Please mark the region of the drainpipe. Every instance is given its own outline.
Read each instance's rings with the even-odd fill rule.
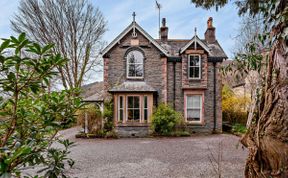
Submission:
[[[176,105],[176,61],[174,61],[173,64],[173,107],[175,111]]]
[[[216,64],[218,63],[214,62],[213,63],[213,112],[214,122],[213,129],[213,133],[216,133]]]

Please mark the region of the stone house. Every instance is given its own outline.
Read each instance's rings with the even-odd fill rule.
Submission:
[[[152,113],[154,108],[160,103],[165,103],[170,105],[177,111],[182,112],[188,127],[191,132],[222,132],[221,87],[221,75],[219,69],[223,60],[227,57],[225,53],[216,39],[215,32],[215,27],[213,27],[213,19],[210,17],[207,22],[207,29],[205,33],[205,39],[201,39],[196,35],[190,39],[168,39],[168,29],[165,18],[162,19],[162,26],[160,29],[160,39],[153,39],[135,20],[110,43],[102,52],[104,63],[104,86],[105,98],[112,97],[114,104],[114,123],[117,131],[120,136],[141,136],[148,133]]]

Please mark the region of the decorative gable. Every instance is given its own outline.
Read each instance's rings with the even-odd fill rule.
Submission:
[[[208,46],[203,42],[199,38],[196,34],[185,46],[180,49],[180,52],[181,54],[185,52],[190,46],[194,45],[194,49],[196,50],[198,45],[202,48],[209,54],[210,54],[210,50]]]
[[[102,52],[102,54],[103,56],[111,50],[118,42],[130,32],[132,31],[131,35],[136,38],[137,36],[137,32],[141,33],[141,34],[159,50],[166,56],[169,56],[169,52],[165,49],[155,40],[142,28],[135,22],[132,22],[128,27],[113,40]],[[133,45],[138,45],[139,43],[140,42],[135,39],[134,41],[132,38],[131,43]]]

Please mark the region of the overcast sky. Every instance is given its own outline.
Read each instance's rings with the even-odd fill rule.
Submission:
[[[216,37],[229,57],[233,57],[231,51],[234,45],[234,39],[237,33],[239,26],[240,19],[237,14],[237,10],[235,5],[231,3],[220,9],[216,12],[215,10],[205,10],[200,8],[196,8],[194,4],[192,4],[190,0],[157,0],[162,5],[161,14],[161,18],[166,16],[167,25],[169,28],[168,38],[188,39],[192,38],[194,34],[194,28],[197,27],[197,33],[200,38],[204,38],[204,33],[206,29],[207,19],[211,16],[214,20],[214,27],[216,27]],[[103,39],[109,43],[131,23],[133,10],[136,12],[136,20],[153,38],[158,38],[158,12],[155,6],[155,0],[89,0],[102,11],[108,23],[108,30],[105,34]],[[14,34],[10,27],[10,20],[17,11],[20,0],[0,0],[0,38],[4,38]]]

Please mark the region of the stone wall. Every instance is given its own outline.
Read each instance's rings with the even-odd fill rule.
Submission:
[[[175,72],[176,70],[175,79],[176,83],[175,88],[175,110],[179,112],[184,112],[184,99],[182,87],[182,63],[180,62],[176,62],[175,65]],[[174,88],[174,83],[173,62],[168,62],[167,65],[167,102],[172,108],[174,105],[174,91],[173,86]]]
[[[118,136],[121,137],[147,137],[149,134],[149,127],[147,126],[117,126],[115,129]]]
[[[139,32],[137,32],[137,38],[135,39],[131,37],[132,30],[116,45],[109,51],[109,62],[104,63],[109,66],[105,68],[107,68],[108,77],[107,75],[108,90],[114,86],[119,85],[125,81],[131,80],[126,78],[126,63],[125,54],[129,48],[136,47],[144,52],[145,59],[144,62],[144,79],[137,79],[144,81],[158,91],[158,101],[162,102],[166,100],[165,99],[166,93],[161,91],[165,86],[165,82],[163,82],[163,74],[161,68],[166,60],[160,58],[160,51],[151,43]],[[136,41],[134,40],[139,40],[139,44],[135,46],[131,46],[131,40]]]

